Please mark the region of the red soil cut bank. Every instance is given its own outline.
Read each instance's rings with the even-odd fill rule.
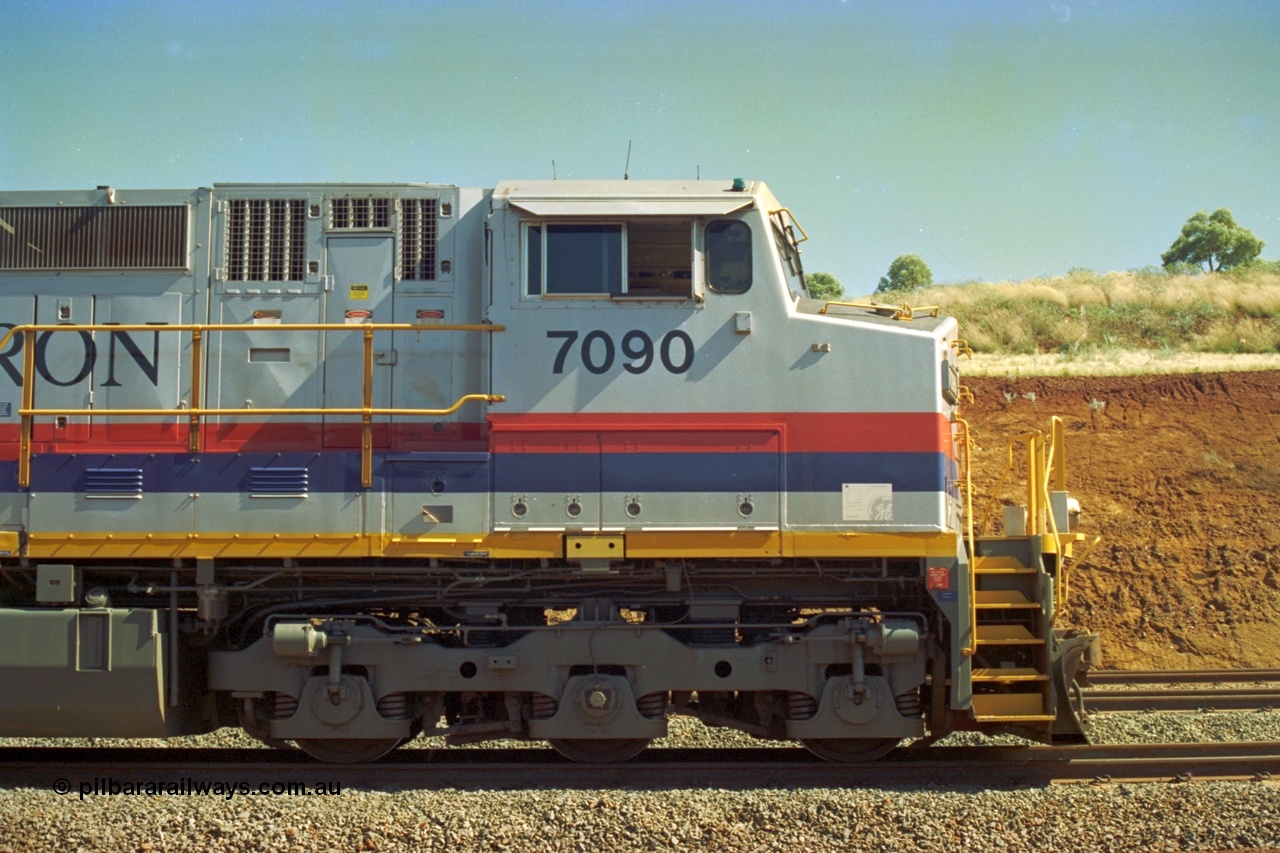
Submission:
[[[1066,423],[1070,491],[1083,505],[1080,532],[1102,536],[1102,542],[1071,576],[1071,602],[1063,624],[1085,627],[1103,635],[1104,666],[1126,668],[1280,667],[1280,371],[1155,376],[965,378],[975,398],[962,412],[973,431],[975,504],[979,510],[1006,465],[1008,437],[1048,427],[1049,417],[1059,415]],[[1005,485],[1001,497],[1012,504],[1021,485]]]

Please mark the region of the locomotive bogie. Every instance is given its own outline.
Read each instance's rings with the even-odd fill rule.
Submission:
[[[270,735],[277,739],[390,737],[396,730],[380,730],[376,712],[391,697],[417,697],[395,707],[434,710],[458,704],[461,696],[490,696],[492,717],[452,722],[436,731],[437,719],[419,719],[422,729],[468,743],[486,737],[589,740],[650,739],[665,736],[668,697],[734,696],[733,710],[706,713],[715,722],[774,739],[919,737],[924,733],[920,694],[925,678],[925,651],[919,619],[865,614],[829,615],[806,624],[756,626],[770,634],[747,646],[734,639],[732,624],[677,623],[682,640],[672,636],[674,626],[627,622],[609,604],[596,601],[593,609],[607,608],[606,621],[573,620],[553,626],[520,628],[518,639],[491,646],[450,645],[428,632],[334,622],[317,629],[310,623],[275,623],[273,633],[243,651],[212,654],[210,687],[237,697],[289,696],[293,717],[270,720]],[[705,701],[680,708],[695,715],[707,710]],[[478,629],[489,639],[507,632]],[[321,640],[296,640],[304,632]],[[700,634],[714,640],[704,646]]]

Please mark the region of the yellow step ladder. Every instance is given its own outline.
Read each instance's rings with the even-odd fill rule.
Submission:
[[[1056,719],[1049,676],[1051,628],[1040,592],[1044,586],[1038,571],[1012,556],[977,556],[974,565],[974,627],[975,637],[972,676],[972,713],[977,723],[1033,725],[1051,723]]]

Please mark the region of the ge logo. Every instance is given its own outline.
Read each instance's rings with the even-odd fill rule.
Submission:
[[[871,505],[870,510],[872,520],[879,521],[893,521],[893,499],[885,497],[876,499]]]

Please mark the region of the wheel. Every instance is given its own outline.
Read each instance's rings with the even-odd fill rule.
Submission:
[[[561,756],[578,763],[603,764],[624,762],[633,758],[645,749],[650,743],[650,739],[553,739],[548,742]]]
[[[803,745],[815,755],[829,761],[844,763],[853,763],[874,761],[883,757],[896,748],[901,740],[894,738],[864,739],[812,739],[802,741]]]
[[[353,764],[371,762],[383,757],[401,744],[404,740],[397,738],[350,738],[346,739],[301,739],[296,741],[299,748],[318,761],[334,764]]]
[[[240,722],[243,729],[247,734],[264,744],[273,748],[287,751],[295,749],[294,745],[288,741],[272,737],[270,733],[270,726],[268,721],[253,714],[247,713],[241,708],[240,715]]]

